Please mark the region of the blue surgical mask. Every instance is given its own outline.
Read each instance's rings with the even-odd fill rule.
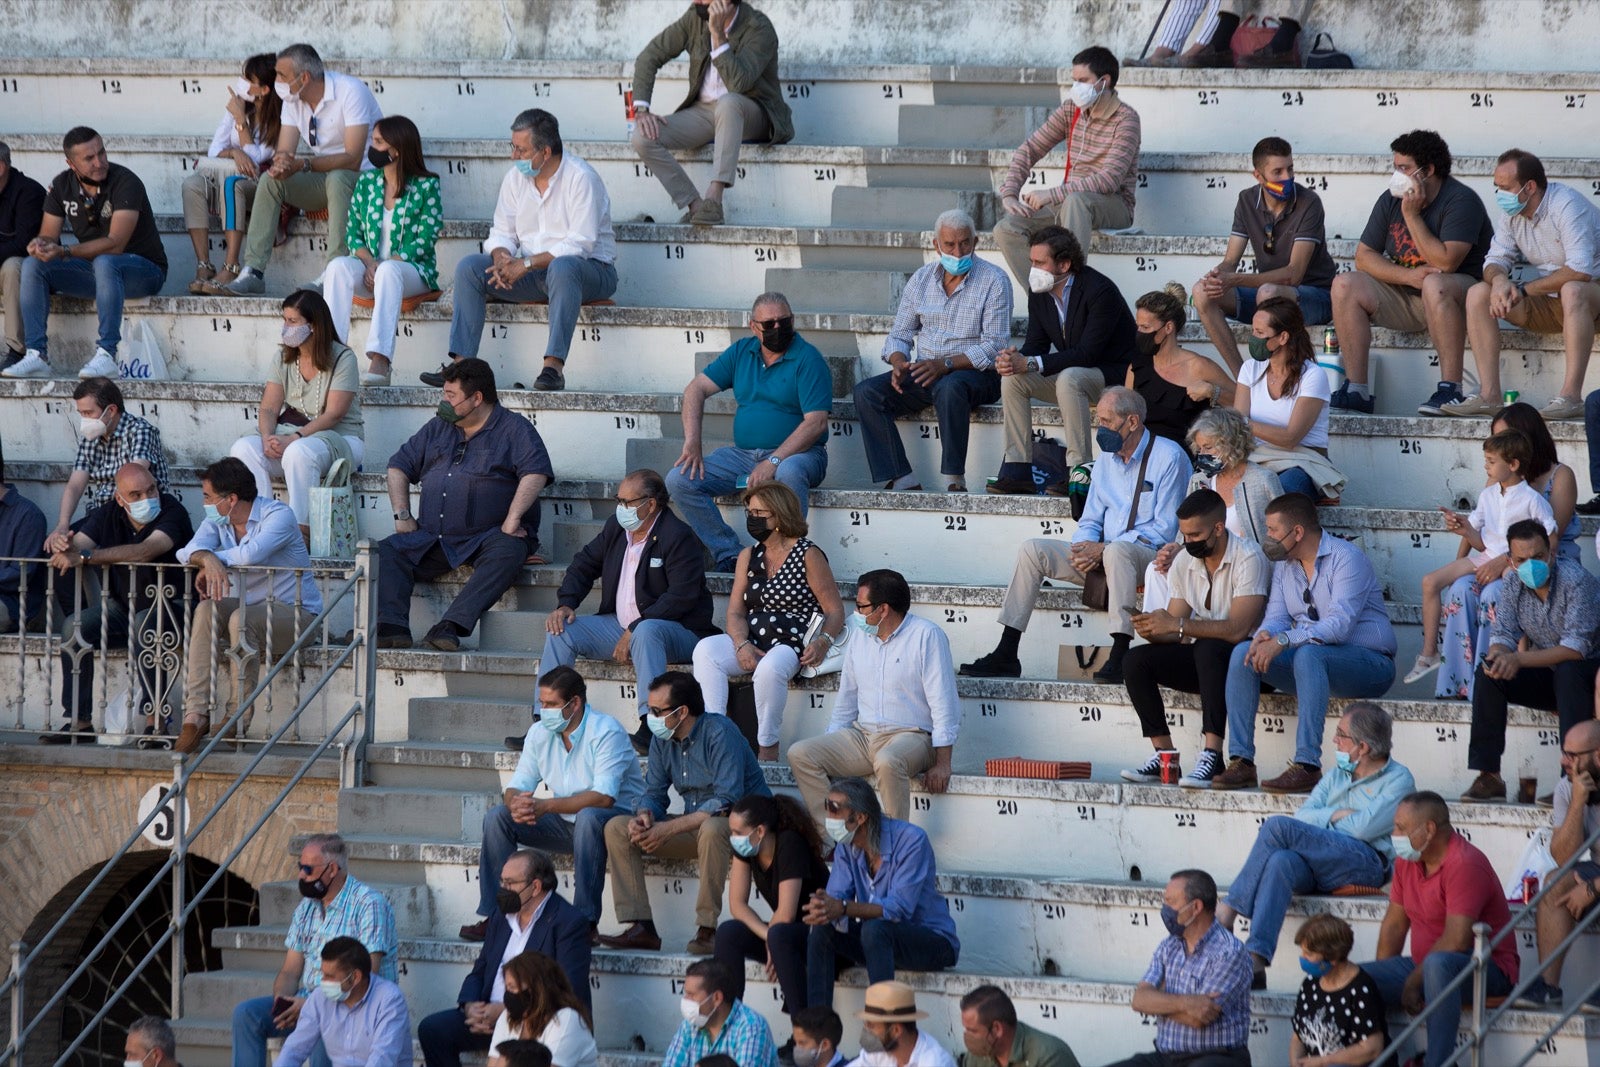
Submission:
[[[1421,851],[1413,846],[1408,836],[1396,833],[1391,835],[1391,844],[1395,854],[1398,858],[1412,862],[1416,862],[1421,859]]]
[[[205,521],[218,525],[223,525],[228,521],[225,517],[221,515],[216,505],[210,504],[203,504]]]
[[[541,726],[552,732],[559,732],[565,728],[566,724],[562,706],[554,707],[541,707],[539,713],[538,720]]]
[[[1193,464],[1196,471],[1208,477],[1214,477],[1221,473],[1224,468],[1222,462],[1214,455],[1202,452],[1195,455]]]
[[[1327,961],[1314,962],[1300,956],[1299,962],[1301,969],[1305,974],[1314,979],[1320,979],[1331,971],[1333,964]]]
[[[527,178],[532,178],[536,172],[531,160],[522,159],[514,160],[514,166],[518,173]]]
[[[632,532],[639,528],[641,521],[638,507],[628,507],[617,503],[615,511],[616,518],[619,524],[625,531]]]
[[[844,843],[852,837],[854,832],[847,827],[847,820],[829,817],[825,819],[825,832],[830,839],[836,843]]]
[[[1352,774],[1356,769],[1357,765],[1357,761],[1350,753],[1343,751],[1336,751],[1335,756],[1337,768]]]
[[[154,520],[160,512],[161,506],[160,498],[145,498],[140,500],[132,501],[128,506],[128,511],[132,521],[142,526]]]
[[[1534,558],[1526,560],[1516,567],[1517,576],[1528,589],[1535,590],[1541,588],[1548,582],[1550,575],[1550,565],[1542,559]]]
[[[963,276],[970,271],[973,261],[973,254],[968,254],[959,258],[950,255],[941,253],[940,258],[941,265],[946,272],[954,276]]]
[[[873,636],[877,635],[878,627],[868,621],[865,614],[858,611],[851,614],[849,621],[860,632],[867,635]]]
[[[753,857],[758,852],[758,847],[752,843],[750,835],[730,835],[730,847],[736,855],[746,859]]]
[[[1123,435],[1117,431],[1100,425],[1096,430],[1096,444],[1101,451],[1108,454],[1118,453],[1125,443]]]
[[[1160,915],[1163,925],[1173,937],[1182,937],[1185,932],[1185,925],[1178,920],[1179,910],[1169,905],[1163,904]]]
[[[671,715],[658,715],[651,713],[647,713],[646,720],[649,730],[655,737],[664,741],[672,739],[675,728],[666,724],[666,719]]]
[[[1521,200],[1517,192],[1495,189],[1495,200],[1499,208],[1509,217],[1517,214],[1524,209],[1525,205]]]

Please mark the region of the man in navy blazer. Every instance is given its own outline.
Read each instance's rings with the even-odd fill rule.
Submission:
[[[1056,402],[1061,409],[1066,461],[1069,467],[1093,461],[1093,407],[1106,387],[1124,383],[1136,345],[1136,324],[1125,298],[1110,278],[1086,265],[1078,239],[1067,229],[1054,225],[1036,233],[1031,250],[1029,321],[1022,350],[1006,349],[995,361],[1001,375],[1005,452],[999,480],[989,486],[991,493],[1036,493],[1029,467],[1032,453],[1031,401]]]
[[[588,1006],[590,1002],[591,923],[577,908],[555,892],[558,880],[550,856],[534,848],[516,852],[502,868],[495,912],[489,917],[487,934],[481,950],[458,995],[458,1008],[429,1015],[419,1024],[418,1037],[427,1067],[460,1067],[461,1051],[486,1051],[503,1006],[504,986],[501,971],[505,963],[526,951],[537,951],[554,959],[568,977],[577,996]]]
[[[635,749],[648,752],[648,734],[643,732],[649,682],[666,671],[669,663],[690,661],[696,642],[721,631],[712,623],[713,601],[705,579],[705,549],[692,528],[669,509],[670,498],[664,478],[655,470],[641,469],[629,473],[618,487],[615,516],[607,519],[601,532],[573,557],[558,592],[558,606],[546,619],[547,636],[540,664],[541,671],[572,665],[579,656],[634,663],[641,728],[635,736]],[[602,592],[597,615],[578,617],[576,610],[599,579]]]

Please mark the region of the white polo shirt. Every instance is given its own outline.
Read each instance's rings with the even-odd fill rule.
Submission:
[[[301,138],[316,156],[337,155],[345,151],[344,134],[347,126],[368,126],[367,141],[361,152],[360,170],[373,169],[366,157],[366,150],[371,144],[372,125],[383,116],[382,109],[362,79],[326,70],[324,74],[324,90],[322,98],[314,110],[299,98],[284,102],[282,109],[282,123],[298,128]],[[317,129],[312,130],[313,118]]]

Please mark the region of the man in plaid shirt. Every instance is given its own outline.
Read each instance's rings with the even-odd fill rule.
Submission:
[[[1071,231],[1085,250],[1090,249],[1092,230],[1125,228],[1132,225],[1141,134],[1140,117],[1115,91],[1120,64],[1110,50],[1095,45],[1072,57],[1070,98],[1015,151],[1000,192],[1006,215],[994,228],[995,240],[1013,274],[1026,288],[1030,270],[1029,251],[1034,233],[1056,223]],[[1023,193],[1036,162],[1065,141],[1067,160],[1062,184]]]
[[[127,463],[137,463],[150,469],[161,494],[172,492],[159,429],[149,421],[126,412],[123,393],[115,382],[98,376],[80,382],[73,392],[78,418],[80,439],[73,469],[62,495],[57,525],[43,545],[45,553],[65,552],[70,546],[72,517],[81,499],[87,513],[110,500],[115,490],[115,475]]]
[[[1217,891],[1213,878],[1204,871],[1190,869],[1175,872],[1164,891],[1161,918],[1170,935],[1158,947],[1146,974],[1133,992],[1132,1010],[1157,1017],[1154,1052],[1139,1053],[1112,1066],[1124,1067],[1250,1067],[1249,1048],[1251,964],[1243,944],[1216,921]]]
[[[661,1067],[694,1067],[708,1056],[723,1055],[730,1056],[739,1067],[778,1067],[777,1051],[768,1025],[764,1018],[730,993],[732,978],[723,964],[708,959],[696,962],[687,969],[679,1006],[683,1020],[664,1056]]]

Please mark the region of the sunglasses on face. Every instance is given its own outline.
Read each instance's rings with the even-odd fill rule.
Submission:
[[[792,315],[779,318],[764,320],[756,320],[755,324],[761,329],[763,333],[779,329],[785,328],[792,325],[794,320]]]

